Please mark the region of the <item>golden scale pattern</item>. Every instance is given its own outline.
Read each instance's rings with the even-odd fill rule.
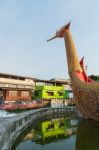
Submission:
[[[95,83],[87,83],[80,80],[75,74],[76,71],[81,72],[83,71],[81,67],[80,66],[78,58],[76,49],[70,32],[69,30],[65,30],[64,33],[64,37],[66,48],[67,57],[68,63],[68,68],[70,76],[71,82],[72,87],[76,103],[80,111],[88,118],[89,118],[99,121],[99,84]]]
[[[59,30],[57,31],[55,36],[48,40],[49,41],[54,39],[58,37],[63,37],[65,42],[66,51],[67,57],[68,71],[70,76],[72,88],[73,90],[75,100],[77,105],[82,113],[88,118],[95,119],[93,120],[99,121],[99,84],[95,83],[88,83],[85,81],[81,81],[76,75],[76,73],[80,73],[84,71],[80,65],[77,53],[73,39],[71,33],[69,29],[70,23],[68,23],[68,24],[64,26]]]
[[[85,116],[85,117],[93,119],[99,121],[99,92],[98,92],[91,90],[86,89],[88,88],[83,88],[78,84],[77,83],[74,79],[73,81],[73,78],[71,78],[71,82],[74,95],[76,103],[79,109]]]

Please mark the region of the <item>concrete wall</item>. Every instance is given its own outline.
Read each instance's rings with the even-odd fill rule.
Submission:
[[[0,150],[11,150],[11,148],[15,141],[18,136],[30,126],[31,126],[31,124],[37,120],[42,118],[47,115],[58,113],[60,114],[61,113],[66,113],[68,115],[73,115],[73,117],[75,113],[76,118],[78,114],[77,113],[77,108],[75,107],[64,107],[62,108],[46,108],[34,110],[26,112],[27,113],[22,113],[16,116],[11,118],[1,119],[0,120]]]

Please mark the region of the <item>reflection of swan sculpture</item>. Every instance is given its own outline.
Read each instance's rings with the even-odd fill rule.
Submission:
[[[77,131],[76,146],[76,150],[99,150],[99,122],[95,122],[91,120],[85,120],[85,121],[78,125]]]
[[[68,25],[63,26],[60,30],[56,32],[56,35],[52,38],[47,41],[49,41],[54,39],[58,37],[61,38],[63,37],[65,41],[66,51],[67,54],[68,70],[70,76],[71,82],[72,87],[74,95],[76,102],[77,105],[82,113],[89,118],[99,121],[99,84],[96,83],[88,77],[85,71],[83,63],[83,57],[80,62],[79,62],[73,40],[71,34],[70,30],[69,29],[70,23],[66,24]]]

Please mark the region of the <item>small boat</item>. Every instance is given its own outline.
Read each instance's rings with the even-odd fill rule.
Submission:
[[[77,54],[77,53],[72,37],[70,30],[70,22],[64,26],[59,30],[56,33],[56,35],[48,40],[46,41],[49,41],[59,37],[60,38],[64,38],[66,50],[67,58],[68,68],[68,72],[70,76],[72,89],[73,89],[74,99],[75,97],[76,104],[81,112],[88,118],[98,121],[99,121],[99,84],[92,80],[87,76],[86,71],[84,65],[84,57],[79,61]]]

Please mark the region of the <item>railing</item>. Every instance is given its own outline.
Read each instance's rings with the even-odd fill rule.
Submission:
[[[62,113],[66,113],[67,115],[74,114],[77,116],[78,114],[77,108],[72,106],[72,107],[51,108],[49,107],[50,108],[45,108],[29,111],[25,113],[22,113],[16,116],[9,119],[10,118],[1,119],[0,122],[0,150],[11,150],[11,148],[15,141],[18,136],[30,126],[36,121],[46,116],[47,115],[49,115],[57,113],[61,114]]]
[[[32,90],[33,89],[33,85],[21,84],[10,83],[6,83],[0,82],[0,88],[16,88],[27,89],[31,89]]]

